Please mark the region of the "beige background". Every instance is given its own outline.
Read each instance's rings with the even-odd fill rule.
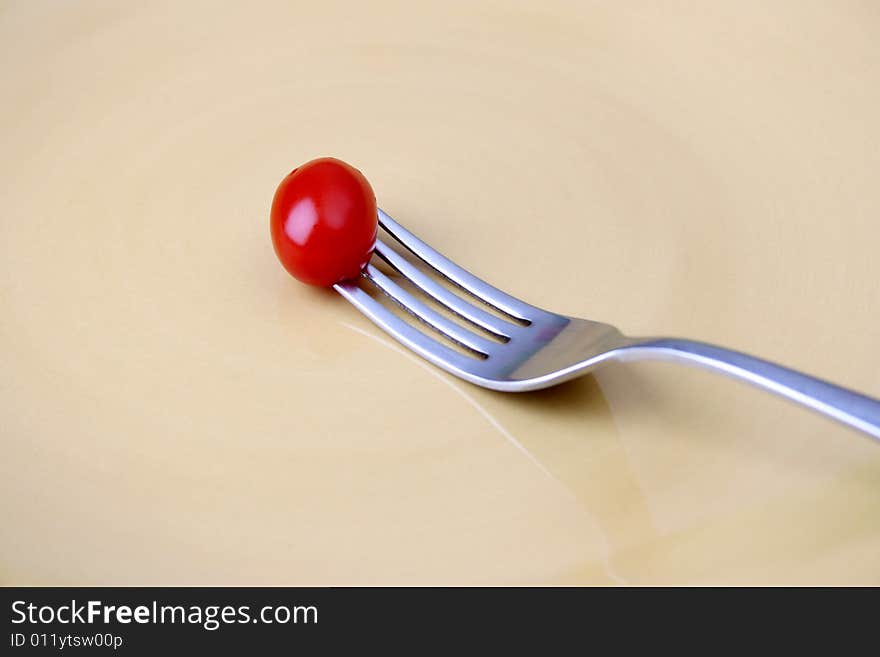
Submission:
[[[268,209],[276,183],[295,164],[320,155],[337,155],[365,171],[384,209],[454,259],[519,296],[554,310],[615,323],[631,334],[682,334],[747,350],[880,396],[880,122],[880,10],[870,2],[402,2],[4,2],[0,7],[2,213],[0,217],[0,581],[7,584],[239,584],[880,583],[880,446],[813,414],[714,375],[669,364],[617,365],[558,389],[518,396],[489,392],[452,379],[399,349],[335,294],[305,288],[286,275],[274,259],[268,235]]]

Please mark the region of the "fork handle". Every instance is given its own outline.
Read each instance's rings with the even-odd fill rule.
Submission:
[[[657,359],[691,363],[726,374],[780,395],[868,434],[880,440],[880,401],[859,393],[771,362],[736,351],[692,340],[672,338],[647,338],[633,340],[617,353],[620,360]]]

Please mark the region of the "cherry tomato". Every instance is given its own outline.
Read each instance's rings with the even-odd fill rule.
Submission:
[[[377,206],[374,193],[368,181],[357,169],[336,158],[319,158],[306,163],[295,169],[283,179],[276,190],[271,209],[270,222],[271,236],[276,254],[287,271],[303,283],[319,286],[331,286],[338,282],[357,277],[370,259],[377,235]]]

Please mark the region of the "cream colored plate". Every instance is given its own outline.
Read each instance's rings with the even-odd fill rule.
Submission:
[[[496,285],[551,310],[608,321],[633,334],[681,334],[746,350],[880,396],[880,123],[880,15],[866,3],[768,3],[456,2],[240,3],[235,9],[210,3],[16,2],[0,9],[2,215],[0,219],[0,500],[0,581],[9,584],[349,584],[880,583],[880,448],[862,436],[769,396],[708,373],[665,364],[617,366],[558,389],[518,396],[493,393],[454,380],[400,349],[334,294],[304,287],[287,276],[274,259],[268,235],[268,208],[276,184],[292,166],[319,155],[337,155],[365,171],[385,209],[433,245]]]

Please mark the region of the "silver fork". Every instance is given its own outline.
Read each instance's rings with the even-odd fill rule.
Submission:
[[[397,316],[361,288],[358,281],[342,282],[333,287],[383,330],[433,364],[467,381],[494,390],[516,392],[546,388],[584,374],[609,360],[665,359],[698,365],[734,377],[789,399],[880,439],[880,401],[859,393],[755,357],[702,342],[676,338],[630,338],[608,324],[556,314],[530,305],[493,287],[447,259],[379,210],[379,224],[390,236],[464,294],[457,294],[378,239],[374,254],[421,291],[466,322],[454,322],[397,283],[373,264],[367,264],[362,277],[440,335],[436,339]],[[442,336],[460,346],[460,351],[441,343]]]

